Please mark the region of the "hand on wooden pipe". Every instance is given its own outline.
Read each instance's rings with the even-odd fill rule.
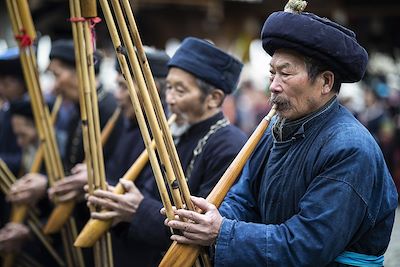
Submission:
[[[28,204],[33,205],[40,199],[45,195],[47,187],[48,182],[47,177],[41,174],[37,173],[29,173],[17,180],[11,187],[10,192],[7,197],[8,201],[18,204]]]
[[[19,223],[8,223],[7,225],[0,230],[0,251],[5,253],[18,252],[20,251],[23,245],[27,240],[30,236],[30,231],[28,227],[23,224]]]
[[[120,182],[124,188],[126,193],[121,195],[122,194],[116,194],[112,192],[103,190],[98,190],[94,191],[93,195],[88,197],[88,206],[92,205],[108,211],[96,212],[92,212],[90,216],[94,219],[105,220],[113,219],[113,226],[121,222],[130,222],[137,210],[144,197],[142,194],[133,182],[124,179],[120,179],[119,183]]]
[[[173,210],[176,216],[176,220],[169,220],[168,217],[165,221],[165,225],[174,229],[180,230],[181,235],[172,235],[171,239],[180,243],[207,246],[214,244],[218,235],[223,219],[215,205],[208,202],[203,198],[196,197],[192,196],[191,199],[193,203],[196,207],[201,209],[204,213],[202,214],[196,212],[183,209]],[[165,214],[165,210],[162,208],[161,213]]]
[[[84,200],[84,187],[87,183],[87,171],[86,164],[77,164],[71,171],[72,175],[68,176],[63,179],[56,182],[48,191],[49,198],[52,200],[56,199],[60,202],[66,202],[75,199],[80,200]]]

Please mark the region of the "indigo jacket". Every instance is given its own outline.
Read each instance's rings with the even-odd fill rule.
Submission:
[[[224,218],[216,244],[215,257],[215,266],[339,266],[333,260],[345,250],[376,256],[384,254],[389,242],[397,201],[397,195],[394,184],[384,161],[381,151],[368,131],[342,106],[335,99],[331,104],[304,123],[288,142],[277,142],[271,133],[271,128],[267,130],[260,143],[245,167],[238,183],[232,187],[221,206],[220,211]]]

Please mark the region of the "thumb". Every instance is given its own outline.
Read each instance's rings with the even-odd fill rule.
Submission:
[[[214,208],[214,205],[210,203],[205,199],[200,197],[191,196],[191,199],[194,205],[202,210],[204,213]]]
[[[126,192],[132,192],[134,190],[134,186],[133,182],[129,181],[125,179],[120,179],[119,181],[123,187]]]

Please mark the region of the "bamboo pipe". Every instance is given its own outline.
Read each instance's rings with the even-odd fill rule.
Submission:
[[[17,4],[21,13],[22,25],[26,26],[24,28],[26,32],[26,33],[32,40],[36,39],[36,32],[33,25],[34,25],[33,22],[31,14],[29,11],[29,6],[27,0],[16,0]]]
[[[83,100],[84,98],[84,86],[83,82],[79,82],[78,85],[79,89],[80,109],[81,113],[82,129],[82,137],[88,136],[88,127],[86,123],[82,123],[87,121],[87,114],[85,104]],[[89,189],[89,193],[93,191],[93,176],[92,170],[93,170],[92,164],[91,160],[86,161],[87,169],[88,181]],[[80,44],[77,37],[78,33],[78,23],[72,23],[72,31],[73,35],[74,47],[79,47]],[[90,146],[88,138],[83,138],[84,150],[85,155],[89,155],[90,159]],[[83,76],[82,71],[81,64],[76,64],[76,70],[78,77],[78,81],[83,81]],[[70,7],[71,17],[76,17],[75,14],[76,13],[75,8],[75,4],[73,0],[70,0],[69,3]],[[81,57],[79,49],[74,49],[75,56],[76,62],[80,62],[80,57]]]
[[[30,73],[28,69],[27,62],[27,55],[24,53],[29,53],[29,50],[28,50],[20,44],[21,51],[20,54],[21,63],[23,67],[22,69],[25,79],[29,93],[32,95],[32,109],[35,115],[34,118],[38,131],[39,138],[42,144],[46,142],[43,128],[39,117],[41,117],[38,111],[38,107],[34,100],[33,92],[34,88],[32,77],[30,77]],[[21,20],[17,18],[19,18],[19,11],[15,1],[7,0],[6,2],[9,15],[13,31],[16,36],[20,33],[20,29],[24,29]],[[49,177],[54,177],[54,173],[49,163],[48,164],[46,160],[46,166]],[[49,149],[47,146],[45,148],[48,153]],[[49,158],[47,153],[45,156],[47,158]]]
[[[227,193],[236,180],[250,156],[252,154],[263,135],[276,111],[276,106],[274,105],[266,117],[261,122],[240,151],[206,199],[209,203],[213,204],[217,207],[219,207]],[[189,267],[193,265],[199,254],[201,246],[178,244],[175,240],[163,258],[159,266],[162,267]]]
[[[100,0],[100,2],[106,21],[113,44],[117,52],[117,57],[123,74],[127,82],[130,95],[131,99],[135,112],[136,116],[146,149],[149,155],[149,159],[155,178],[162,202],[166,210],[167,217],[173,219],[174,215],[168,193],[166,188],[158,161],[154,150],[151,146],[151,140],[149,132],[145,121],[143,112],[140,107],[140,104],[130,72],[125,56],[121,52],[122,47],[120,39],[118,35],[118,31],[114,22],[110,8],[106,0]]]
[[[190,192],[186,181],[184,172],[180,163],[178,154],[171,135],[156,86],[146,56],[139,33],[132,9],[129,1],[123,0],[122,1],[129,22],[131,34],[133,35],[134,43],[137,49],[140,64],[143,70],[145,79],[149,89],[151,100],[154,104],[154,105],[161,129],[164,134],[164,139],[166,144],[166,148],[170,156],[173,170],[178,181],[181,192],[187,207],[190,210],[195,210],[190,199]]]
[[[74,245],[78,247],[89,247],[93,246],[96,241],[111,227],[113,220],[105,220],[90,219],[81,232],[78,237],[75,241]],[[145,149],[132,165],[127,172],[123,175],[122,179],[125,179],[134,182],[138,177],[141,172],[146,165],[149,159],[149,155]],[[115,187],[113,191],[114,194],[124,194],[125,191],[122,184],[118,183]],[[169,124],[172,124],[176,118],[175,114],[169,118]],[[154,150],[156,146],[154,139],[151,145]],[[106,213],[106,210],[102,211]]]
[[[174,171],[170,159],[174,155],[168,155],[167,149],[164,140],[159,124],[157,120],[157,116],[153,108],[152,102],[139,64],[135,49],[134,49],[127,25],[125,21],[121,6],[117,0],[112,0],[116,17],[121,31],[122,37],[127,48],[129,58],[136,81],[137,82],[141,98],[143,101],[143,106],[152,132],[156,143],[158,153],[166,171],[166,175],[174,203],[177,208],[183,208],[183,203],[181,198],[181,194],[177,185]]]
[[[87,134],[91,136],[95,135],[94,131],[88,119],[93,117],[92,106],[90,100],[91,88],[90,79],[87,72],[85,73],[86,68],[82,68],[82,66],[88,66],[84,43],[84,31],[82,22],[72,23],[74,38],[75,54],[78,77],[81,82],[79,83],[80,93],[81,119],[82,119],[83,135]],[[58,232],[71,215],[75,205],[74,201],[67,201],[69,202],[60,203],[56,206],[49,218],[44,230],[48,234]],[[90,180],[94,177],[99,177],[98,169],[98,161],[92,161],[90,157],[97,153],[88,152],[91,148],[94,152],[93,146],[96,146],[96,141],[92,142],[86,140],[90,140],[84,137],[84,147],[86,157],[86,161],[88,165],[88,180]],[[79,1],[75,0],[71,0],[70,5],[71,17],[81,17]],[[93,137],[91,140],[96,140]],[[95,174],[92,174],[92,169]],[[93,63],[93,58],[89,58],[92,60]],[[91,164],[95,164],[92,167]]]
[[[87,18],[92,18],[97,16],[96,1],[92,0],[87,0],[82,2],[81,10],[76,9],[78,16],[80,11],[86,19],[83,23],[84,37],[83,41],[86,46],[86,55],[88,59],[88,75],[90,87],[86,88],[83,88],[90,92],[85,99],[89,113],[88,121],[89,129],[89,139],[90,143],[96,145],[91,147],[92,151],[91,160],[93,161],[94,171],[94,180],[96,189],[99,188],[106,190],[106,185],[104,161],[100,133],[100,124],[97,95],[96,90],[95,76],[94,72],[93,49],[95,44],[92,38],[93,38],[91,30],[91,21]],[[96,245],[95,250],[95,266],[113,266],[112,253],[112,245],[110,237],[105,236],[104,235]],[[84,61],[81,61],[82,67],[85,68]],[[86,76],[82,75],[85,81]],[[78,35],[78,40],[82,36]]]

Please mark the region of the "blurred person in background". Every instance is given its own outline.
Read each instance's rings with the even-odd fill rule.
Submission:
[[[245,134],[227,120],[221,110],[225,95],[230,94],[236,87],[242,67],[241,63],[209,42],[196,38],[190,37],[185,39],[168,64],[169,71],[166,80],[166,101],[169,111],[177,115],[177,120],[171,125],[171,132],[175,141],[177,150],[191,193],[206,197],[244,144],[246,139]],[[93,205],[99,205],[111,211],[107,213],[92,213],[92,218],[101,219],[113,218],[117,222],[123,222],[125,229],[123,233],[127,239],[147,247],[152,248],[132,259],[139,266],[156,266],[162,257],[162,253],[170,243],[170,229],[163,224],[164,218],[159,212],[162,204],[152,171],[147,175],[142,174],[139,179],[152,182],[147,190],[140,190],[132,183],[125,182],[130,189],[125,195],[119,196],[100,190],[95,191],[94,195],[88,198],[88,202]]]

